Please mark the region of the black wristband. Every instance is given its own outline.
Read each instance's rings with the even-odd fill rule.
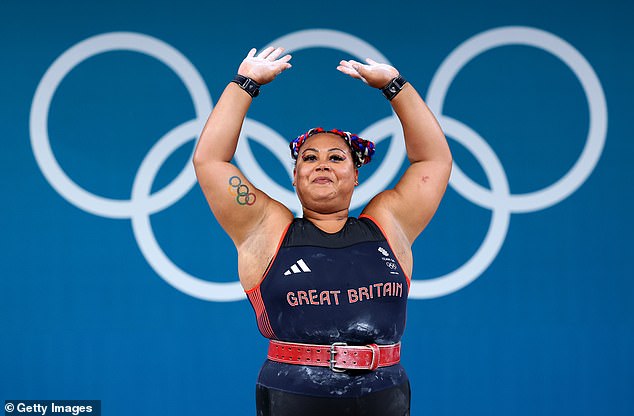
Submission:
[[[252,79],[241,75],[237,74],[232,81],[237,84],[252,97],[254,98],[258,96],[260,91],[260,87],[261,85]]]
[[[385,87],[381,88],[381,91],[386,98],[391,101],[402,89],[407,82],[403,77],[399,75],[390,81]]]

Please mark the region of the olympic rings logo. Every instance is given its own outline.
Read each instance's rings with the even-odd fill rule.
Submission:
[[[162,165],[177,148],[197,137],[212,107],[211,97],[202,78],[190,61],[174,48],[155,38],[138,33],[116,32],[91,37],[73,46],[58,57],[44,75],[35,92],[30,115],[31,144],[36,161],[47,181],[62,197],[84,211],[107,218],[131,218],[133,232],[142,254],[157,274],[178,290],[197,298],[212,301],[233,301],[246,298],[238,281],[226,283],[207,281],[187,274],[169,259],[158,244],[150,223],[150,215],[168,208],[191,190],[196,180],[192,165],[188,163],[172,182],[158,191],[151,193],[153,183]],[[555,205],[576,191],[593,171],[602,153],[607,133],[607,106],[602,86],[590,64],[573,46],[551,33],[528,27],[501,27],[475,35],[457,47],[442,63],[433,77],[425,101],[436,115],[447,136],[457,141],[473,154],[483,168],[492,189],[486,189],[469,179],[455,163],[449,185],[462,196],[477,205],[492,210],[492,216],[486,237],[476,253],[462,266],[446,275],[426,280],[412,280],[409,297],[419,299],[443,296],[459,290],[479,277],[495,259],[506,237],[511,213],[528,213]],[[182,80],[192,99],[196,116],[173,129],[155,143],[143,160],[134,179],[130,200],[115,200],[95,195],[78,186],[64,171],[55,158],[48,135],[48,115],[53,95],[66,75],[76,66],[94,55],[119,50],[132,51],[148,55],[167,65]],[[587,99],[590,117],[588,133],[584,149],[574,166],[557,182],[541,190],[525,194],[511,194],[505,171],[490,145],[474,130],[443,113],[444,99],[454,78],[468,62],[484,52],[504,45],[524,45],[541,49],[559,58],[579,79]],[[292,166],[287,155],[287,141],[268,126],[247,118],[244,122],[235,157],[236,162],[250,181],[295,212],[301,212],[301,207],[294,193],[272,180],[256,160],[248,144],[247,136],[269,149],[282,163],[292,179]],[[378,142],[393,136],[383,162],[369,178],[355,190],[350,209],[362,207],[379,191],[384,189],[393,181],[405,159],[405,151],[401,128],[397,117],[393,114],[367,127],[360,135],[373,138]],[[292,33],[272,41],[269,45],[284,45],[289,53],[300,49],[322,47],[340,50],[360,59],[368,57],[380,62],[390,63],[379,51],[362,40],[346,33],[332,30],[305,30]],[[231,177],[228,188],[240,204],[253,205],[256,197],[238,177]]]
[[[230,187],[229,191],[236,196],[236,200],[238,204],[242,205],[246,205],[250,206],[254,204],[256,200],[256,196],[254,193],[250,193],[247,185],[243,184],[241,179],[237,176],[232,176],[229,180]]]

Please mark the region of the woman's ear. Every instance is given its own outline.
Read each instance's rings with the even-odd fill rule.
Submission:
[[[355,168],[355,183],[354,181],[355,186],[358,186],[359,184],[358,177],[359,173],[358,168]]]
[[[294,168],[293,171],[293,177],[292,186],[295,187],[296,185],[296,168]]]

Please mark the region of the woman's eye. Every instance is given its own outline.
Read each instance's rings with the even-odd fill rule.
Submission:
[[[336,161],[343,161],[344,159],[345,158],[339,155],[332,155],[330,158],[331,160]]]
[[[303,156],[302,160],[306,162],[307,161],[312,161],[316,160],[316,156],[314,155],[306,155],[304,156]]]

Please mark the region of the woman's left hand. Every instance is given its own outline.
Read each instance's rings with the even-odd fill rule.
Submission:
[[[366,59],[367,64],[363,64],[354,60],[342,60],[337,68],[341,72],[350,76],[356,79],[360,79],[365,83],[375,88],[384,88],[391,80],[399,75],[398,70],[390,65],[379,63],[369,58]]]

